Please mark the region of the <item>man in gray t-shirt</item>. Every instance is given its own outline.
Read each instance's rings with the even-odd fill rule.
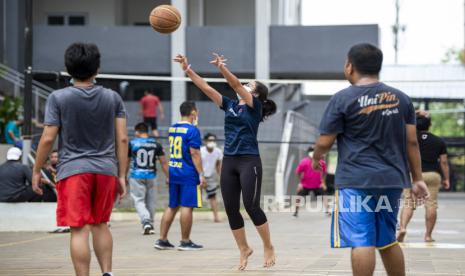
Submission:
[[[59,136],[59,161],[57,169],[57,190],[58,194],[57,215],[57,226],[71,226],[71,255],[77,275],[89,275],[90,253],[88,242],[89,232],[92,232],[93,239],[100,241],[93,246],[104,276],[111,276],[112,237],[107,225],[117,193],[122,197],[126,194],[126,170],[128,146],[126,123],[126,112],[121,97],[115,92],[93,83],[100,65],[100,53],[94,44],[74,43],[65,52],[65,63],[68,73],[73,77],[73,85],[53,92],[47,99],[43,133],[39,145],[32,178],[34,191],[41,194],[42,190],[38,185],[40,178],[40,170],[44,164],[57,136]]]

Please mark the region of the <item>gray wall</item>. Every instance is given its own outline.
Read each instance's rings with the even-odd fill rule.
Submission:
[[[254,72],[255,63],[254,54],[255,51],[254,28],[250,27],[188,27],[186,35],[186,43],[187,53],[190,62],[195,70],[204,73],[218,73],[218,69],[208,63],[212,58],[212,52],[223,54],[228,58],[228,66],[234,73],[250,73]]]
[[[34,58],[33,63],[36,70],[64,70],[64,64],[63,55],[67,46],[76,41],[91,42],[96,43],[99,47],[102,54],[101,72],[114,72],[135,74],[139,73],[170,74],[169,70],[171,61],[170,54],[170,37],[153,31],[150,27],[128,27],[130,26],[97,28],[95,27],[60,27],[36,26],[34,32]]]
[[[377,25],[354,25],[352,26],[273,26],[270,30],[270,51],[271,55],[270,60],[271,72],[275,75],[295,77],[301,76],[305,77],[309,76],[322,77],[329,74],[342,76],[342,70],[348,49],[354,44],[362,42],[367,42],[378,45],[379,41]]]
[[[205,25],[212,26],[255,26],[255,1],[247,0],[204,0],[205,18]]]
[[[81,41],[94,42],[100,47],[102,54],[102,72],[140,74],[170,74],[170,36],[160,34],[155,32],[149,27],[58,27],[36,26],[34,36],[34,63],[35,69],[48,70],[63,70],[63,54],[66,47],[74,41]],[[351,45],[361,42],[370,42],[378,45],[378,25],[359,25],[357,26],[288,26],[274,26],[270,27],[271,40],[270,44],[271,74],[275,77],[313,77],[342,78],[342,68],[347,51]],[[228,64],[233,72],[247,74],[254,74],[255,50],[254,27],[187,27],[187,53],[193,66],[199,73],[217,73],[216,69],[207,63],[211,58],[211,52],[220,52],[229,58]]]

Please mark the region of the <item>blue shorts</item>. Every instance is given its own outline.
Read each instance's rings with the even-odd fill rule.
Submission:
[[[184,207],[189,207],[198,208],[202,207],[201,189],[199,185],[195,185],[177,184],[169,183],[169,208],[175,208],[179,206]]]
[[[331,248],[358,247],[376,247],[381,250],[397,244],[396,235],[397,216],[400,204],[402,189],[356,189],[346,188],[335,191],[335,205],[332,219],[331,232]]]

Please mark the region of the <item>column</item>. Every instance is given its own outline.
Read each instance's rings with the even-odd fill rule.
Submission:
[[[176,31],[171,34],[171,58],[172,58],[179,53],[186,54],[185,38],[186,34],[187,6],[187,0],[171,0],[171,4],[176,7],[179,11],[181,15],[182,20],[181,25]],[[179,107],[186,99],[186,83],[178,81],[171,81],[171,122],[174,123],[180,120]],[[179,64],[172,62],[171,65],[171,77],[184,77],[185,75]]]
[[[255,0],[255,79],[270,79],[269,57],[270,58],[269,28],[271,19],[271,4],[269,0]]]

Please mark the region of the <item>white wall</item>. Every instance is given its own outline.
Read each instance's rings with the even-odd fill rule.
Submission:
[[[34,20],[34,24],[38,24],[43,25],[47,24],[47,15],[50,13],[86,13],[87,15],[88,25],[95,26],[111,26],[115,25],[117,10],[115,2],[117,0],[97,0],[99,1],[91,0],[68,1],[58,0],[35,0],[33,3],[34,15],[33,13]]]

